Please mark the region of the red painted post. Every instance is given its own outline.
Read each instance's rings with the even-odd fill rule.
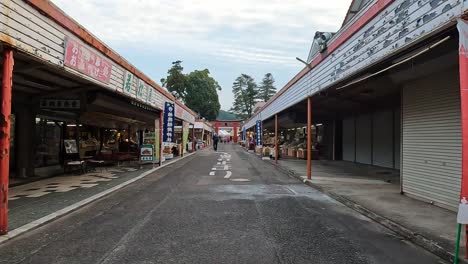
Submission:
[[[238,127],[235,125],[233,129],[234,131],[233,142],[236,143],[238,142],[238,135],[237,137],[238,131]]]
[[[457,221],[459,225],[458,232],[456,259],[458,256],[459,237],[461,230],[461,225],[463,224],[467,225],[468,221],[466,218],[466,200],[468,197],[468,47],[465,46],[468,36],[468,22],[459,18],[458,25],[460,39],[459,52],[459,63],[460,85],[460,99],[462,138],[462,169],[460,199],[460,203]],[[468,253],[468,243],[465,244],[466,250]]]
[[[312,151],[312,146],[311,148],[312,142],[311,127],[312,123],[311,112],[311,97],[308,97],[307,102],[307,149],[307,177],[310,181],[311,177],[311,169]]]
[[[195,146],[196,148],[195,135],[195,127],[193,123],[192,130],[192,152],[195,152],[196,151]]]
[[[14,62],[13,55],[13,51],[5,48],[4,53],[2,85],[2,99],[0,121],[0,236],[8,233],[8,197],[9,175],[10,131],[11,121],[10,123],[11,109],[12,86],[13,68]]]
[[[159,135],[160,133],[159,142],[160,147],[159,150],[159,166],[162,166],[163,150],[163,121],[164,115],[163,111],[160,112],[159,125]]]

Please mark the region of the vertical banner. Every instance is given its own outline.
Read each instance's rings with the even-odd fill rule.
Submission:
[[[160,121],[161,120],[157,119],[155,121],[155,134],[154,132],[155,140],[154,146],[155,152],[155,160],[159,160],[160,156],[160,135],[161,131],[160,126]]]
[[[174,123],[175,125],[174,114],[175,112],[174,103],[166,102],[165,105],[164,113],[163,132],[163,142],[173,142],[174,138]]]
[[[184,153],[186,152],[188,139],[189,131],[189,123],[184,121],[183,123],[182,132],[183,133],[182,142],[183,146],[181,147],[184,149]]]
[[[243,139],[244,141],[247,140],[246,129],[244,126],[243,131]]]
[[[262,144],[262,122],[261,120],[257,120],[256,125],[256,133],[257,135],[256,140],[257,146],[261,146]]]
[[[468,25],[467,21],[458,18],[458,23],[457,27],[459,31],[459,54],[460,76],[460,85],[461,107],[462,144],[462,176],[459,209],[457,219],[458,224],[468,224]]]

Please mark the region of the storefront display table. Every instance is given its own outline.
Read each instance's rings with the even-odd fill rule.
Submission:
[[[87,162],[87,170],[90,171],[94,171],[99,167],[101,172],[103,171],[103,167],[105,163],[105,161],[103,160],[89,159],[85,162]]]
[[[80,160],[78,161],[69,161],[65,162],[65,166],[64,167],[65,172],[70,172],[74,170],[80,173],[80,174],[84,174],[85,172],[85,161]]]

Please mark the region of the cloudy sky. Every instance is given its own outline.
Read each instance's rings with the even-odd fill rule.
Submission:
[[[184,71],[188,72],[197,69],[209,69],[212,75],[222,86],[222,90],[219,94],[222,109],[227,110],[231,107],[233,102],[232,83],[236,77],[243,73],[249,74],[260,82],[264,74],[270,72],[275,77],[278,90],[284,86],[303,66],[295,57],[306,59],[315,31],[337,31],[340,26],[351,0],[297,0],[293,1],[271,0],[238,0],[234,1],[216,0],[83,0],[76,1],[63,0],[53,0],[53,2],[95,35],[158,83],[160,79],[166,76],[172,61],[183,60]]]

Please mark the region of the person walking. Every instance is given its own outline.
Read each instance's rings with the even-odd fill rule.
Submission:
[[[214,133],[213,138],[213,147],[216,152],[217,150],[219,137],[218,136],[216,133]]]

